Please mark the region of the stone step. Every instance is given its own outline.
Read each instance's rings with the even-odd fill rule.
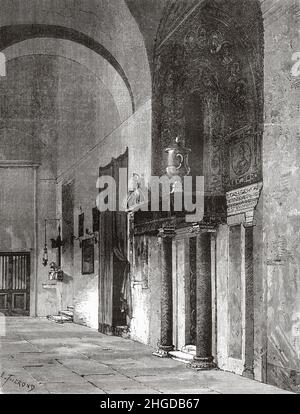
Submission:
[[[168,353],[171,358],[180,362],[186,363],[190,363],[193,360],[194,356],[193,354],[185,352],[179,351],[172,351]]]
[[[186,345],[182,347],[181,351],[187,353],[191,354],[195,356],[196,354],[196,346],[194,345]]]
[[[61,315],[72,318],[73,320],[74,312],[75,311],[67,310],[61,310],[63,311],[59,311],[59,315]]]
[[[48,315],[47,318],[50,321],[52,321],[56,323],[72,323],[73,321],[73,319],[67,316],[61,315]]]

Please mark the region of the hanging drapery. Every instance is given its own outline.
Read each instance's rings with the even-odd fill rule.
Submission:
[[[131,285],[131,281],[130,264],[127,258],[124,254],[120,249],[115,247],[114,249],[114,253],[115,255],[118,259],[120,261],[124,264],[123,281],[120,294],[121,309],[120,307],[121,312],[126,314],[126,315],[130,320],[132,317],[132,302]]]

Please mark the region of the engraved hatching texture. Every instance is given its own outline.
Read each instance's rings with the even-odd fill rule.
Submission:
[[[185,102],[192,93],[198,93],[204,101],[205,122],[204,131],[206,191],[222,193],[226,190],[256,181],[261,174],[260,155],[260,136],[259,125],[262,120],[263,66],[262,20],[258,3],[254,2],[230,0],[226,1],[210,2],[203,7],[196,8],[189,14],[185,14],[185,20],[166,37],[166,25],[169,20],[172,28],[177,15],[182,16],[182,9],[174,10],[162,22],[164,42],[160,45],[158,40],[155,54],[153,92],[153,164],[155,173],[163,173],[163,149],[169,146],[177,135],[185,136]],[[230,163],[233,167],[236,175],[230,180]],[[245,127],[250,129],[251,140],[244,130]],[[241,129],[233,138],[232,133]],[[189,142],[184,143],[189,146]]]
[[[229,243],[229,257],[230,261],[229,266],[228,286],[229,298],[229,347],[228,349],[230,357],[242,360],[242,293],[241,268],[242,264],[241,241],[241,230],[240,226],[235,226],[230,228]]]
[[[161,346],[172,346],[172,318],[173,314],[172,299],[172,237],[163,237],[161,247],[161,311]]]
[[[211,286],[211,237],[210,233],[200,233],[197,237],[197,280],[196,284],[197,294],[197,324],[196,328],[197,336],[196,342],[197,346],[197,357],[203,358],[207,358],[211,357],[212,349],[212,309]]]

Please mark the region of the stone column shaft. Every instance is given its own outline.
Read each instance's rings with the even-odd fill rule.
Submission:
[[[172,277],[172,240],[176,233],[172,230],[163,229],[159,233],[161,249],[161,335],[159,349],[153,353],[155,356],[164,357],[168,357],[168,353],[174,349],[173,342],[173,306]]]
[[[245,333],[245,362],[243,376],[253,379],[254,377],[254,310],[253,269],[253,226],[245,227],[245,284],[246,290],[245,294],[246,298],[245,304],[246,308],[245,311],[246,316]]]
[[[211,369],[215,367],[212,355],[212,301],[211,278],[211,233],[207,232],[200,232],[197,236],[197,264],[196,287],[196,355],[193,361],[190,365],[193,369],[202,370]]]

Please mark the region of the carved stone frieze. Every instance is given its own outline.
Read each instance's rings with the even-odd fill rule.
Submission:
[[[234,225],[239,223],[249,225],[253,225],[254,210],[257,205],[262,187],[262,182],[234,190],[230,191],[226,193],[227,203],[228,225]]]
[[[226,174],[227,181],[226,188],[236,188],[261,180],[262,176],[261,165],[261,133],[251,126],[247,126],[229,135],[226,139],[228,143],[226,148],[229,161],[227,168],[227,176]]]

